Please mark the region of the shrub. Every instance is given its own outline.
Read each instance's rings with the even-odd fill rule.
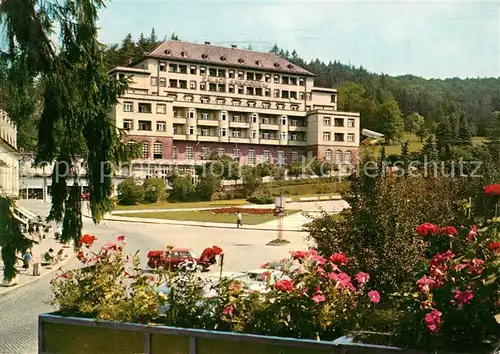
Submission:
[[[251,197],[247,198],[247,201],[251,203],[258,204],[273,204],[275,200],[273,199],[275,198],[269,195],[252,195]]]
[[[194,199],[195,195],[195,187],[190,177],[188,176],[175,176],[172,181],[172,189],[169,195],[169,200],[174,202],[179,201],[189,201]]]
[[[199,199],[204,200],[213,200],[214,193],[217,191],[220,186],[220,179],[215,176],[210,174],[206,174],[200,178],[200,180],[196,188],[196,194]]]
[[[500,345],[499,319],[494,318],[500,315],[500,283],[498,279],[500,266],[500,244],[498,236],[499,224],[493,223],[479,232],[475,226],[455,229],[451,226],[440,228],[432,224],[424,224],[417,229],[417,233],[424,239],[428,253],[425,271],[419,274],[412,290],[402,305],[402,311],[406,314],[398,327],[398,341],[403,344],[411,343],[412,347],[433,350],[441,349],[468,350],[479,352],[483,349],[492,350],[491,343]]]
[[[136,183],[131,177],[130,179],[126,179],[118,185],[118,200],[119,204],[124,205],[133,205],[141,202],[144,198],[144,188]]]
[[[242,171],[243,189],[244,197],[247,197],[253,194],[262,183],[262,179],[257,168],[250,166],[244,166]]]
[[[164,200],[166,193],[166,185],[163,179],[159,178],[150,178],[145,180],[143,184],[144,194],[144,201],[151,203],[155,203]]]
[[[353,178],[350,191],[342,196],[350,205],[350,210],[343,213],[341,218],[333,218],[325,214],[315,219],[305,227],[310,239],[315,241],[321,254],[330,254],[341,249],[350,257],[352,269],[370,269],[373,278],[384,293],[392,293],[408,286],[414,273],[414,266],[424,258],[424,247],[422,241],[415,237],[415,226],[427,221],[439,224],[447,224],[457,217],[457,211],[461,206],[459,195],[459,183],[451,178],[397,178],[391,175],[377,179],[364,176]]]

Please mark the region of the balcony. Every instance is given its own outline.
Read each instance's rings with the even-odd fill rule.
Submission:
[[[174,140],[186,140],[186,134],[174,134],[173,137]]]
[[[186,124],[186,122],[187,118],[179,116],[175,116],[174,118],[173,116],[173,123],[176,124]]]
[[[259,128],[262,130],[279,130],[279,125],[277,124],[269,124],[261,123]]]
[[[229,143],[250,143],[250,139],[247,137],[230,137],[229,139]]]
[[[288,131],[293,132],[306,132],[307,130],[307,126],[293,126],[289,125],[288,127]]]
[[[287,145],[292,146],[307,146],[307,141],[299,140],[288,140]]]
[[[267,145],[278,145],[280,144],[280,140],[278,139],[268,139],[260,138],[260,144]]]
[[[210,120],[204,119],[198,119],[197,122],[198,125],[201,126],[218,126],[219,122],[218,120],[208,119]]]
[[[250,127],[250,123],[244,122],[236,122],[230,121],[229,123],[229,127],[236,128],[244,128],[248,129]]]
[[[198,141],[207,142],[217,142],[219,141],[219,137],[215,135],[198,135],[197,138]]]

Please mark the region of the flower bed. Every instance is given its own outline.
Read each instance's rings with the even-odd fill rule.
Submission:
[[[235,214],[239,213],[243,214],[264,215],[271,215],[274,213],[274,209],[266,208],[246,208],[231,207],[227,208],[223,208],[211,209],[210,211],[215,214]]]

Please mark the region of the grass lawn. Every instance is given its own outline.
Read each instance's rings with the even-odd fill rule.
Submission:
[[[214,208],[228,206],[236,206],[248,204],[247,200],[241,199],[236,199],[234,200],[205,201],[199,202],[181,202],[175,203],[163,202],[152,204],[140,204],[128,206],[118,205],[114,210],[133,210],[156,209],[176,209],[199,208]]]
[[[236,214],[215,214],[209,211],[174,211],[170,212],[166,211],[167,212],[151,212],[127,214],[113,214],[117,216],[131,217],[148,218],[163,219],[185,221],[212,222],[217,223],[232,223],[236,224]],[[266,215],[244,214],[241,215],[243,216],[242,220],[244,225],[255,225],[276,219],[275,215]],[[291,215],[297,211],[288,211],[286,215]]]

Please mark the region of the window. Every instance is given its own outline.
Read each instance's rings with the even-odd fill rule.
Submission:
[[[227,132],[226,129],[227,128],[220,128],[220,136],[222,137],[226,137]]]
[[[274,82],[275,84],[279,84],[280,82],[279,75],[274,75]]]
[[[343,142],[344,140],[344,134],[342,133],[334,133],[334,141],[339,142]]]
[[[232,132],[232,136],[233,138],[237,138],[241,137],[241,130],[239,129],[233,129]]]
[[[247,72],[247,80],[254,81],[254,73],[250,72]]]
[[[209,113],[202,113],[202,120],[209,120]]]
[[[177,65],[175,64],[169,64],[169,68],[168,69],[170,70],[167,70],[171,73],[175,73],[177,70]]]
[[[228,92],[231,93],[235,93],[235,86],[233,85],[229,85],[228,88]]]
[[[334,126],[337,127],[344,127],[344,119],[342,118],[335,118],[334,121]]]
[[[226,119],[226,113],[221,113],[220,115],[220,119],[221,121],[225,121]]]
[[[254,95],[255,93],[255,89],[252,87],[247,87],[246,94],[249,95]]]
[[[290,136],[290,140],[295,141],[299,140],[298,139],[298,138],[297,134],[293,134],[293,132]]]
[[[209,76],[215,76],[213,77],[217,76],[217,69],[213,68],[209,68]]]
[[[189,126],[189,135],[194,135],[195,129],[194,131],[194,126]]]
[[[313,151],[308,151],[307,154],[307,158],[309,159],[313,158]]]
[[[159,114],[166,114],[166,105],[164,104],[157,104],[156,109],[156,113]]]
[[[299,85],[301,86],[305,86],[305,82],[304,78],[299,78]]]
[[[238,94],[242,94],[240,95],[244,94],[244,87],[243,86],[239,86],[238,89]]]
[[[156,127],[157,131],[164,131],[162,132],[166,131],[166,122],[164,121],[159,121],[156,123]]]
[[[192,146],[187,146],[185,151],[186,155],[185,158],[188,160],[193,160],[194,158],[194,151]]]
[[[235,74],[234,70],[229,70],[228,74],[229,78],[233,79],[235,78]]]
[[[257,123],[258,117],[258,115],[254,113],[253,115],[252,113],[252,121],[253,123]]]
[[[178,157],[178,151],[177,147],[173,146],[172,149],[172,157],[173,159],[177,159]]]
[[[268,117],[263,117],[262,120],[262,124],[270,124],[270,118]]]
[[[197,85],[196,81],[190,81],[190,89],[196,89]]]
[[[333,156],[333,151],[329,149],[327,149],[325,153],[325,160],[330,161],[332,160]]]
[[[348,119],[347,122],[347,127],[350,128],[354,128],[355,126],[355,124],[354,119]]]
[[[297,78],[295,77],[290,77],[290,85],[297,85]]]
[[[280,135],[280,139],[283,140],[288,140],[288,133],[286,132],[281,132]]]
[[[123,107],[123,111],[126,112],[133,112],[133,102],[124,102]]]
[[[348,135],[347,133],[347,142],[354,142],[354,134],[349,133]]]
[[[218,148],[217,150],[217,154],[220,158],[221,157],[225,155],[225,149],[223,148]]]
[[[240,153],[241,155],[240,149],[235,148],[234,150],[233,148],[233,159],[239,159],[240,157]]]
[[[209,157],[210,153],[210,151],[208,147],[202,147],[200,150],[200,155],[201,159],[205,160],[206,159]]]
[[[330,126],[331,124],[331,118],[329,117],[324,117],[323,120],[323,125],[326,126]]]
[[[299,161],[299,156],[298,152],[294,151],[292,151],[291,156],[291,158],[292,162],[296,162]]]
[[[280,166],[285,164],[285,152],[283,151],[278,151],[277,154],[278,165],[280,165]]]
[[[253,165],[255,165],[256,161],[255,154],[255,150],[248,150],[248,164]]]
[[[189,111],[189,113],[188,117],[192,119],[196,118],[195,117],[195,112],[191,111]]]
[[[282,76],[282,84],[289,84],[289,78],[286,76]]]
[[[336,156],[335,157],[336,163],[337,165],[341,165],[343,160],[343,156],[341,155],[343,155],[341,150],[337,150],[336,152]]]
[[[271,97],[271,89],[266,88],[265,91],[265,96],[267,97]]]
[[[155,142],[153,145],[153,158],[156,159],[162,159],[162,143],[160,142]]]
[[[163,72],[166,72],[166,63],[164,62],[160,62],[159,66],[159,70]]]
[[[238,74],[238,79],[240,80],[244,80],[245,76],[243,71],[239,71]]]
[[[206,84],[203,82],[201,82],[200,85],[200,90],[205,91],[206,91]]]
[[[241,117],[238,115],[233,115],[232,117],[232,121],[235,122],[241,122]]]
[[[133,130],[133,121],[131,120],[124,120],[123,123],[123,129],[128,130]]]
[[[190,67],[190,74],[195,75],[197,74],[197,67],[193,65],[191,66]]]
[[[331,95],[331,103],[336,103],[336,95]]]
[[[304,100],[304,92],[299,92],[299,100]]]
[[[138,108],[139,112],[142,113],[151,113],[152,111],[151,103],[139,103]]]
[[[256,73],[255,76],[255,81],[262,81],[262,79],[263,75],[260,73]]]
[[[158,84],[158,78],[156,77],[152,77],[151,76],[150,81],[151,86],[157,86]]]
[[[350,152],[349,150],[345,152],[344,157],[344,163],[348,165],[351,165],[352,161],[352,157],[351,150]]]
[[[224,84],[218,84],[218,90],[216,91],[224,93],[226,92],[226,85]]]
[[[262,139],[266,139],[267,140],[271,139],[271,134],[268,132],[263,132],[262,135]]]
[[[166,78],[160,78],[159,81],[159,86],[162,87],[166,87]]]
[[[255,138],[253,139],[257,138],[257,130],[252,130],[252,138]]]
[[[149,158],[149,143],[147,142],[143,142],[142,145],[142,158],[145,159]]]
[[[270,74],[266,74],[265,77],[265,82],[266,82],[270,83],[271,81],[271,76]]]
[[[268,150],[264,150],[263,153],[263,162],[265,163],[269,163],[270,161],[270,151]]]
[[[290,122],[290,125],[293,126],[298,126],[298,120],[294,119],[293,118]]]
[[[141,119],[138,123],[138,130],[149,131],[151,131],[151,122],[149,121],[141,121]]]
[[[280,121],[281,123],[281,125],[287,125],[287,118],[285,117],[281,117]]]
[[[280,93],[279,89],[275,89],[274,92],[274,96],[275,98],[279,98],[280,97]]]
[[[331,138],[330,132],[324,132],[323,135],[323,141],[330,141],[330,137]]]
[[[201,66],[200,69],[200,75],[202,76],[206,76],[206,68],[205,66]]]
[[[201,135],[204,136],[210,136],[210,132],[209,129],[204,128],[202,129],[201,130]]]

